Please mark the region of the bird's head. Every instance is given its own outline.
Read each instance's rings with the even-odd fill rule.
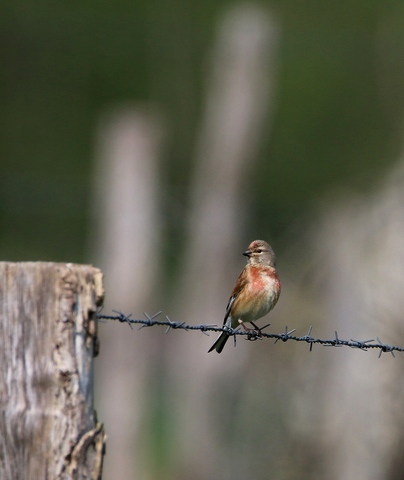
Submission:
[[[242,254],[248,258],[248,263],[252,265],[263,265],[270,266],[275,268],[276,262],[276,257],[274,252],[271,246],[266,242],[262,240],[254,240],[248,247],[248,249]]]

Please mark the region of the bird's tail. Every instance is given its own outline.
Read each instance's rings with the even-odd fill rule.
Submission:
[[[226,343],[230,336],[227,332],[222,332],[216,341],[209,350],[208,353],[209,353],[215,349],[218,352],[216,353],[221,353]]]

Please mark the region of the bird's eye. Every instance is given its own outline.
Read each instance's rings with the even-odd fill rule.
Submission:
[[[262,249],[257,249],[257,253],[262,253]]]

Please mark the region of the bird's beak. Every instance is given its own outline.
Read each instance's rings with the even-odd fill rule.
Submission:
[[[247,257],[250,257],[252,252],[250,251],[252,250],[245,250],[247,251],[243,252],[243,255]]]

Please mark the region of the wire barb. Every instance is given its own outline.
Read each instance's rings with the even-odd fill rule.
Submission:
[[[362,341],[352,339],[348,340],[343,340],[339,338],[337,331],[335,331],[335,337],[330,340],[319,339],[312,336],[312,327],[311,325],[306,335],[300,337],[293,335],[296,329],[288,330],[287,325],[283,333],[278,334],[272,333],[266,333],[262,331],[267,325],[257,331],[250,329],[246,331],[232,328],[225,325],[221,326],[214,324],[189,325],[184,322],[178,322],[172,321],[167,315],[163,321],[156,318],[163,313],[160,311],[151,316],[144,312],[145,319],[135,319],[131,318],[132,314],[126,315],[119,311],[115,310],[111,311],[116,315],[102,315],[101,310],[97,312],[97,319],[101,321],[108,320],[115,321],[128,324],[132,330],[135,324],[140,325],[139,330],[145,327],[159,326],[163,326],[167,327],[165,331],[166,335],[172,329],[189,331],[190,330],[198,330],[207,335],[211,332],[225,332],[234,337],[234,342],[236,345],[236,337],[240,335],[245,336],[246,340],[253,341],[260,339],[267,338],[275,339],[276,344],[280,339],[284,342],[291,340],[308,343],[310,352],[311,352],[314,344],[331,347],[340,347],[344,346],[358,349],[364,351],[371,349],[379,349],[378,359],[384,353],[391,353],[395,359],[395,352],[404,352],[404,347],[393,346],[385,344],[376,336],[377,342],[373,339]]]

